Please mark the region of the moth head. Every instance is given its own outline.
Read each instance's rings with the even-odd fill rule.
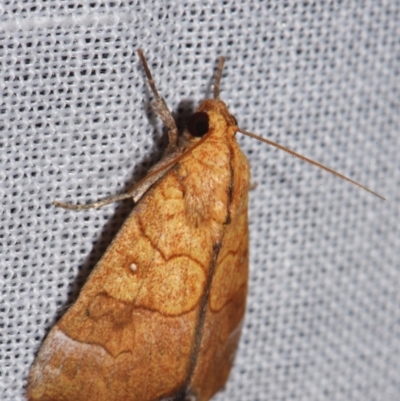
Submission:
[[[224,102],[218,99],[207,99],[202,102],[196,112],[189,118],[186,129],[186,137],[189,139],[204,137],[206,134],[234,135],[237,127],[237,122],[234,116],[230,114]]]

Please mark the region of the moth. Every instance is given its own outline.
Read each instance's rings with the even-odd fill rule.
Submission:
[[[277,144],[241,129],[223,101],[218,98],[224,59],[220,60],[216,76],[213,99],[204,100],[189,120],[183,135],[179,136],[175,122],[165,102],[158,93],[143,53],[140,49],[139,55],[155,99],[153,107],[168,129],[169,144],[162,160],[128,193],[88,205],[74,206],[55,202],[58,206],[80,210],[104,205],[121,199],[132,198],[135,204],[134,209],[93,271],[75,303],[52,329],[45,340],[30,371],[27,393],[29,401],[207,401],[225,385],[232,366],[242,327],[246,303],[248,272],[248,194],[250,183],[249,164],[234,136],[240,132],[279,148],[378,195],[343,175]]]

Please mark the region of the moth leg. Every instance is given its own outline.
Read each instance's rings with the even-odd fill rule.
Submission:
[[[151,73],[144,55],[140,48],[138,52],[150,87],[156,100],[151,104],[154,110],[167,128],[168,130],[169,143],[165,154],[171,154],[176,151],[178,144],[178,130],[174,119],[164,99],[159,94],[157,90]],[[88,204],[80,204],[74,205],[55,201],[52,203],[56,206],[71,210],[82,211],[80,210],[96,209],[108,204],[130,198],[135,198],[135,192],[138,186],[134,186],[128,193],[117,195]],[[139,196],[140,199],[141,192]]]
[[[140,58],[150,87],[155,97],[155,101],[151,103],[154,110],[167,128],[168,130],[169,143],[166,152],[168,154],[173,152],[177,148],[178,144],[178,130],[174,119],[165,101],[159,94],[157,90],[151,73],[144,55],[142,50],[139,48],[138,53]]]
[[[132,194],[126,193],[125,194],[121,194],[117,195],[101,200],[92,203],[86,204],[79,204],[75,205],[66,203],[62,203],[57,201],[53,201],[53,205],[59,207],[66,209],[78,211],[92,209],[96,209],[108,204],[123,200],[130,198],[132,198]]]

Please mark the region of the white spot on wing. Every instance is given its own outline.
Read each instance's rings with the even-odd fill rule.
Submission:
[[[137,265],[134,263],[133,262],[130,266],[131,271],[136,272],[137,270]]]

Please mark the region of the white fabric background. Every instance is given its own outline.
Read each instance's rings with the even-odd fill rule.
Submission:
[[[165,143],[162,128],[149,106],[149,93],[136,51],[141,46],[148,58],[159,89],[175,113],[196,104],[208,94],[219,55],[227,56],[221,95],[243,128],[263,135],[354,178],[388,198],[385,202],[347,183],[257,141],[237,135],[249,160],[257,187],[250,195],[251,261],[250,293],[243,336],[228,386],[214,400],[400,401],[400,165],[400,4],[396,1],[245,1],[220,0],[157,2],[134,1],[8,0],[0,3],[0,116],[0,277],[1,283],[0,400],[22,401],[29,367],[48,330],[74,300],[86,278],[133,206],[129,201],[90,211],[77,213],[52,207],[51,200],[87,202],[128,190],[158,158]]]

